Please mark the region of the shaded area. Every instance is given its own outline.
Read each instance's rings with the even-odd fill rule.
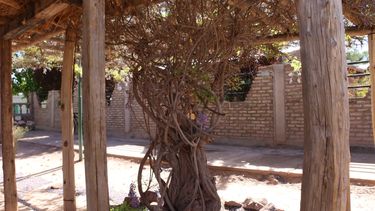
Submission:
[[[211,166],[218,167],[233,168],[246,171],[262,171],[266,173],[275,173],[280,172],[288,174],[302,174],[303,154],[303,149],[279,147],[277,148],[261,147],[244,147],[212,144],[207,146],[206,150],[207,152],[208,162]],[[107,153],[112,156],[130,158],[142,158],[147,149],[148,141],[143,139],[135,139],[108,137],[107,144]],[[371,180],[375,185],[375,153],[356,151],[351,153],[352,159],[350,173],[352,178],[367,180]],[[60,133],[56,132],[38,130],[29,132],[24,139],[20,140],[23,142],[29,142],[59,147],[61,140]],[[76,139],[76,144],[79,143]],[[78,149],[77,145],[74,148]]]

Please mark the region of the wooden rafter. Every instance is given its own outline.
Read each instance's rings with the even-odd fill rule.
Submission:
[[[355,14],[349,4],[344,1],[343,2],[343,11],[344,15],[349,21],[358,26],[363,25],[361,24],[362,22],[358,16],[356,15]]]
[[[264,37],[259,37],[254,43],[254,45],[268,44],[293,41],[299,40],[299,33],[288,33],[286,34],[280,34]],[[350,36],[363,36],[368,34],[373,30],[369,28],[351,27],[347,27],[345,31],[346,34]]]
[[[65,30],[63,29],[52,32],[43,35],[39,35],[34,37],[34,39],[26,41],[24,40],[19,41],[18,44],[12,46],[13,51],[15,51],[20,50],[29,46],[37,44],[43,41],[51,39],[53,41],[57,42],[57,44],[60,44],[64,41],[55,37],[62,34]],[[279,34],[271,36],[265,37],[259,37],[259,38],[255,40],[254,45],[270,44],[275,43],[294,41],[299,40],[299,34],[297,33],[291,33],[287,34]],[[367,28],[349,27],[347,28],[346,29],[346,34],[350,36],[361,36],[369,34],[371,31],[371,29]],[[54,46],[41,45],[42,49],[43,48],[54,50],[60,50],[63,48]]]
[[[56,36],[60,35],[65,31],[63,30],[59,30],[57,31],[51,32],[44,35],[38,36],[37,36],[32,40],[31,40],[27,43],[23,44],[19,44],[12,46],[13,51],[15,51],[20,50],[29,46],[37,44],[41,42],[49,39]]]
[[[9,22],[9,19],[5,17],[0,17],[0,25],[1,25],[5,24]]]
[[[53,0],[48,0],[46,1],[41,1],[39,5],[29,6],[25,12],[19,17],[13,21],[8,24],[6,28],[7,28],[6,32],[2,35],[4,39],[13,39],[26,32],[31,29],[33,29],[42,24],[47,22],[47,20],[53,17],[62,11],[69,7],[69,3]]]
[[[12,0],[0,0],[0,4],[3,4],[18,10],[21,9],[21,5],[16,1]]]

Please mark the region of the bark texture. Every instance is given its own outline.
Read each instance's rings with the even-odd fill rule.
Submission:
[[[104,46],[105,28],[104,24],[105,12],[105,0],[83,0],[83,21],[82,19],[83,31],[82,53],[83,61],[83,91],[84,149],[86,187],[87,201],[87,210],[92,211],[104,211],[109,210],[109,198],[108,187],[106,143],[106,126],[105,93],[105,59]]]
[[[1,65],[0,72],[1,107],[1,133],[2,149],[3,167],[4,189],[5,211],[17,211],[18,209],[17,203],[18,203],[16,183],[15,162],[15,142],[13,138],[13,133],[12,129],[13,125],[12,96],[11,76],[12,68],[12,61],[11,40],[0,40],[0,51],[1,56],[0,65]]]
[[[65,36],[65,40],[63,62],[62,76],[61,91],[61,114],[62,118],[61,122],[62,136],[62,143],[63,165],[63,179],[64,211],[72,211],[76,210],[75,193],[74,154],[74,137],[73,114],[73,99],[72,95],[73,73],[74,57],[76,36],[75,29],[71,27],[68,27]]]
[[[350,197],[349,164],[350,160],[349,143],[349,112],[347,78],[344,38],[344,27],[341,0],[298,0],[298,13],[300,29],[302,64],[303,91],[305,126],[304,160],[302,188],[301,211],[341,211],[350,210]]]

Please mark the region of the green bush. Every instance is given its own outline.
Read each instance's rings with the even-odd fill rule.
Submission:
[[[143,207],[138,208],[134,208],[130,206],[127,202],[124,202],[124,203],[120,205],[112,206],[110,209],[110,211],[146,211],[147,209]]]
[[[23,127],[17,126],[13,126],[13,138],[15,142],[19,139],[23,138],[25,134],[28,130],[28,129]]]

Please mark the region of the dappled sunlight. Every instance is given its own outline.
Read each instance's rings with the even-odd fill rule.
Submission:
[[[51,137],[49,136],[35,136],[31,137],[27,137],[19,139],[20,140],[25,141],[29,141],[36,140],[47,139]]]
[[[289,168],[276,168],[272,165],[264,165],[276,161],[289,150],[259,149],[215,146],[214,150],[208,151],[208,156],[213,155],[218,159],[207,159],[211,170],[216,179],[216,185],[222,202],[231,200],[242,202],[248,197],[258,200],[264,199],[274,204],[278,208],[290,211],[299,210],[300,196],[300,183],[287,183],[287,178],[275,176],[279,181],[276,185],[268,184],[268,176],[280,170],[290,176],[289,172],[297,171],[300,176],[303,170],[297,166],[298,162],[288,159],[280,159],[280,162],[287,162],[280,166],[289,166]],[[62,194],[63,183],[61,166],[62,162],[61,149],[53,146],[48,146],[27,141],[20,141],[17,146],[18,154],[16,162],[17,184],[20,210],[62,210],[63,203]],[[111,204],[118,204],[122,202],[128,191],[131,182],[136,182],[139,164],[122,159],[108,157],[108,179],[110,200]],[[372,211],[373,203],[375,203],[375,187],[357,186],[351,186],[352,193],[351,197],[353,210]],[[108,153],[117,153],[121,157],[142,155],[147,146],[138,143],[116,140],[108,149]],[[365,174],[371,176],[375,175],[375,163],[366,161],[372,161],[373,154],[356,154],[352,157],[356,161],[351,163],[352,174]],[[86,204],[84,162],[75,162],[75,169],[77,197],[76,199],[78,210],[85,210]],[[171,169],[164,169],[162,177],[166,179]],[[144,178],[148,178],[149,167],[145,165],[145,173]],[[0,207],[4,205],[0,196]],[[295,155],[300,155],[300,151],[295,151]],[[158,190],[154,184],[152,190]],[[38,133],[37,137],[45,136]],[[0,179],[2,176],[2,170],[0,170]],[[270,161],[266,160],[270,154]],[[53,134],[54,140],[58,140]],[[227,150],[232,150],[230,154]],[[76,153],[75,158],[79,158]]]
[[[208,164],[211,165],[219,166],[223,166],[225,162],[222,160],[216,160],[212,161],[208,161]]]

